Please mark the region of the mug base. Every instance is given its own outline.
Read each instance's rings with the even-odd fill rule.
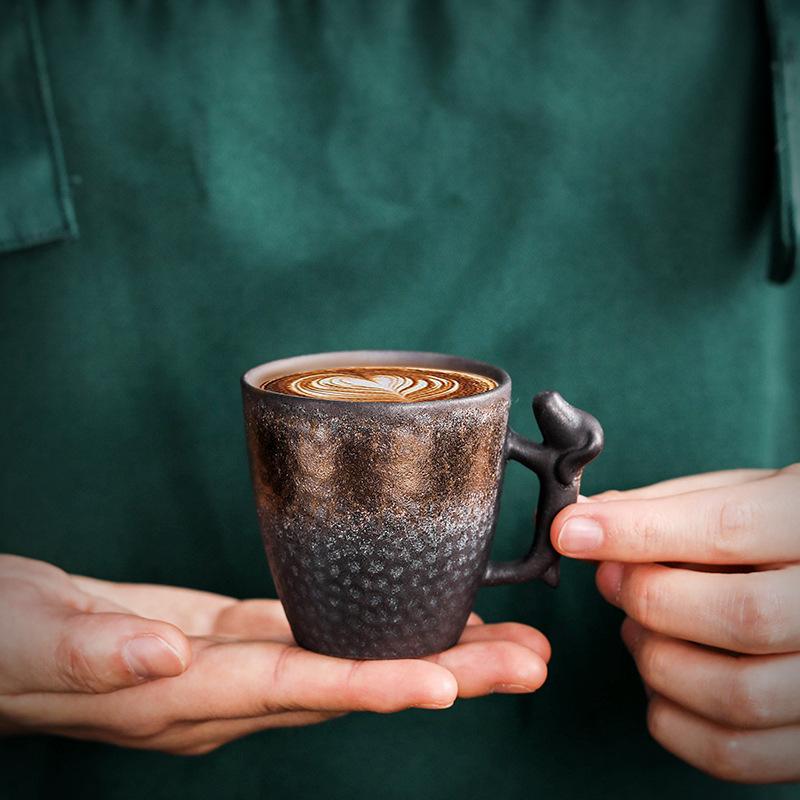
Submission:
[[[449,638],[440,643],[421,640],[388,643],[365,642],[357,644],[345,642],[340,642],[335,644],[315,642],[295,636],[298,645],[304,649],[324,655],[340,658],[355,660],[390,660],[420,658],[436,654],[453,647],[459,640],[461,632],[454,638]]]

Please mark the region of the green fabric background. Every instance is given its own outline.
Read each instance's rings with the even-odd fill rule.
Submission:
[[[5,457],[0,498],[2,548],[98,577],[172,583],[243,596],[271,594],[247,475],[237,380],[246,368],[268,359],[317,350],[390,347],[450,352],[498,363],[514,377],[513,426],[529,436],[536,432],[528,401],[540,389],[553,388],[597,415],[607,430],[607,450],[586,474],[587,493],[711,469],[788,464],[800,454],[800,281],[781,288],[767,283],[774,174],[768,54],[758,2],[455,2],[83,3],[49,0],[40,4],[42,35],[81,239],[0,256],[0,448]],[[477,608],[489,619],[517,619],[542,627],[555,645],[549,682],[534,697],[495,697],[459,703],[449,712],[408,712],[392,717],[356,715],[315,728],[265,732],[196,760],[55,739],[18,739],[3,744],[0,766],[12,796],[303,798],[529,797],[789,797],[796,789],[725,786],[681,763],[648,739],[639,681],[618,638],[620,615],[599,600],[588,565],[565,563],[561,589],[531,586],[483,590]],[[535,493],[525,469],[509,469],[495,555],[516,556],[528,546]],[[7,214],[24,193],[21,186],[0,195]],[[31,122],[0,110],[7,131]]]

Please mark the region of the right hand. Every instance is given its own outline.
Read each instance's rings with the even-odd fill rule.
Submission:
[[[113,583],[70,575],[49,564],[13,556],[0,556],[0,733],[51,733],[179,754],[202,754],[234,739],[265,728],[311,724],[352,711],[394,712],[412,707],[447,708],[458,697],[474,697],[495,692],[515,693],[535,691],[544,681],[551,648],[543,635],[530,627],[514,623],[486,625],[473,615],[457,646],[429,658],[386,661],[354,661],[315,654],[296,646],[279,601],[238,599],[176,587]]]

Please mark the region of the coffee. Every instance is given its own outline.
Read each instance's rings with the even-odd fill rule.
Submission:
[[[261,384],[261,388],[270,391],[307,398],[356,402],[377,402],[400,403],[419,402],[472,396],[487,392],[497,387],[496,381],[483,375],[452,370],[407,366],[353,366],[341,368],[299,372],[280,377]]]

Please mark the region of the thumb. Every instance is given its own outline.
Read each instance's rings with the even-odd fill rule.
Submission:
[[[46,676],[49,691],[72,691],[100,693],[135,685],[148,680],[179,675],[187,668],[192,656],[187,637],[176,627],[168,623],[122,613],[74,613],[65,619],[55,640],[55,652],[45,662],[51,665],[50,675]]]

